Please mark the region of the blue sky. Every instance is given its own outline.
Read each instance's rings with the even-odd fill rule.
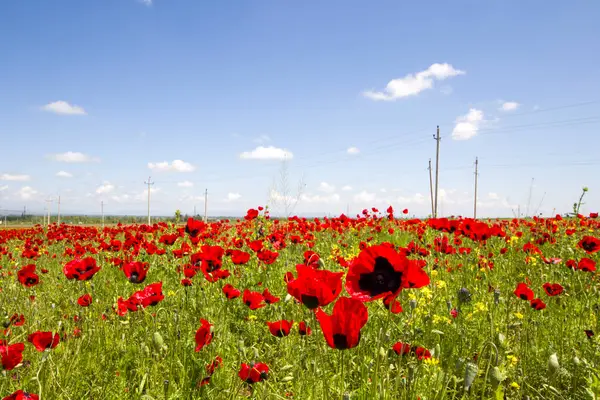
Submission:
[[[247,208],[272,202],[276,211],[283,212],[286,195],[298,214],[337,214],[372,206],[409,208],[414,215],[425,216],[430,210],[427,162],[435,157],[434,129],[441,128],[440,211],[444,214],[472,215],[474,159],[480,157],[479,216],[511,216],[517,208],[545,213],[569,211],[584,185],[589,187],[584,212],[600,209],[600,160],[597,137],[600,126],[600,90],[598,45],[600,5],[597,1],[482,1],[470,0],[418,2],[340,0],[289,2],[274,0],[222,2],[183,0],[82,0],[41,1],[25,0],[0,4],[0,144],[0,208],[44,213],[45,200],[60,195],[62,212],[98,214],[103,200],[106,213],[146,214],[145,180],[152,176],[152,213],[166,215],[203,209],[203,190],[209,190],[209,214],[243,214]],[[281,173],[285,155],[288,191],[283,189]]]

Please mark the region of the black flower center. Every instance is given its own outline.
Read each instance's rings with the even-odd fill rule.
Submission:
[[[595,250],[597,246],[596,245],[594,242],[590,241],[584,241],[581,246],[582,246],[583,249],[589,252],[591,252]]]
[[[314,309],[318,307],[319,306],[319,302],[318,297],[315,296],[302,294],[301,296],[301,300],[304,305],[308,308],[310,309]]]
[[[137,272],[133,272],[130,274],[129,281],[132,283],[140,283],[139,280],[139,276]]]
[[[401,286],[402,273],[395,270],[388,260],[383,257],[377,257],[375,260],[375,266],[373,272],[367,274],[361,275],[358,283],[361,291],[367,292],[373,297],[377,296],[383,293],[390,292],[395,293]]]
[[[347,337],[343,334],[334,334],[333,337],[334,347],[341,350],[348,349]]]

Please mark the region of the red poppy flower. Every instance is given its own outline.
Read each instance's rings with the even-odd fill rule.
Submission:
[[[230,284],[226,284],[222,289],[223,292],[228,299],[234,299],[240,296],[241,295],[241,291],[237,289]]]
[[[264,298],[261,293],[257,292],[252,292],[247,289],[245,289],[243,293],[243,301],[251,310],[255,310],[266,306],[266,303],[264,303]]]
[[[309,335],[312,333],[312,329],[303,321],[301,323],[300,321],[298,328],[299,330],[299,334],[302,336]]]
[[[409,344],[400,342],[396,342],[392,348],[396,354],[401,355],[405,355],[412,354],[417,357],[418,360],[429,359],[431,358],[431,354],[429,350],[423,347],[419,346],[412,346]]]
[[[221,279],[225,279],[231,275],[229,271],[224,269],[218,269],[211,272],[206,271],[204,266],[203,265],[202,270],[204,276],[207,281],[212,283],[216,282]]]
[[[268,265],[273,264],[276,260],[279,255],[279,253],[270,251],[265,249],[266,250],[261,250],[257,253],[257,257],[264,263]]]
[[[280,298],[275,296],[269,292],[268,288],[265,288],[262,293],[263,298],[264,296],[264,301],[268,304],[272,304],[276,303],[280,301]]]
[[[136,262],[130,262],[124,265],[122,269],[125,275],[131,283],[137,284],[139,283],[143,283],[146,278],[147,273],[150,265],[146,262],[134,261]]]
[[[233,264],[237,265],[241,265],[245,264],[249,261],[250,257],[250,254],[246,252],[239,250],[236,249],[231,252],[231,260]]]
[[[594,219],[598,218],[598,212],[590,212],[589,217],[589,218]]]
[[[431,354],[429,350],[423,347],[422,347],[419,346],[414,349],[414,352],[418,360],[429,359],[431,358]]]
[[[259,211],[255,209],[251,209],[247,210],[247,213],[244,218],[245,220],[250,221],[257,218],[259,214]]]
[[[600,251],[600,239],[596,238],[592,236],[585,236],[579,241],[578,246],[589,254],[592,254],[597,252]]]
[[[24,351],[24,343],[18,343],[9,345],[4,341],[0,341],[0,357],[3,369],[6,370],[11,370],[18,366],[22,362],[23,358],[22,352]]]
[[[53,334],[52,332],[46,332],[36,331],[28,336],[27,341],[34,345],[37,351],[42,352],[46,350],[54,349],[60,342],[60,338],[58,333]]]
[[[320,256],[315,252],[310,250],[306,250],[303,255],[304,259],[304,264],[313,268],[317,269],[321,266],[320,263]]]
[[[559,295],[563,292],[563,288],[560,284],[556,283],[553,284],[549,283],[544,283],[543,286],[544,291],[545,291],[548,296],[555,296]]]
[[[153,306],[157,304],[165,298],[162,292],[162,282],[158,282],[147,286],[142,290],[136,292],[131,296],[129,300],[132,304],[136,305],[140,305],[144,308],[149,306]]]
[[[392,313],[395,314],[401,313],[403,310],[401,305],[399,301],[396,300],[396,297],[392,296],[388,296],[383,299],[384,306]]]
[[[529,301],[533,299],[534,297],[534,292],[524,283],[519,283],[516,288],[514,292],[515,295],[520,298],[520,299]]]
[[[595,261],[588,258],[581,258],[577,265],[577,269],[586,272],[592,272],[596,271],[596,263]]]
[[[192,238],[196,238],[201,232],[205,228],[206,224],[204,222],[196,220],[190,217],[187,221],[185,229],[185,232]]]
[[[360,331],[368,320],[368,313],[367,309],[359,299],[342,297],[337,300],[333,308],[332,316],[317,308],[316,315],[328,345],[333,348],[341,350],[348,349],[355,347],[359,344],[360,338]]]
[[[457,318],[459,314],[458,310],[455,308],[454,308],[450,311],[450,314],[453,318]]]
[[[249,247],[255,252],[259,252],[263,247],[263,242],[260,240],[256,240],[248,243]]]
[[[291,328],[293,324],[293,320],[279,320],[281,321],[269,322],[267,320],[266,324],[268,325],[270,333],[274,336],[281,337],[288,336]]]
[[[125,300],[121,297],[119,297],[117,303],[117,312],[119,316],[125,316],[129,310],[133,312],[137,311],[137,305],[129,299]]]
[[[77,303],[82,307],[88,307],[91,303],[92,305],[92,298],[90,294],[85,294],[78,298]]]
[[[405,209],[401,212],[403,212],[403,214],[408,214],[408,209]]]
[[[546,308],[546,304],[540,299],[536,299],[538,298],[531,300],[530,303],[531,307],[536,310],[542,310]]]
[[[21,315],[14,313],[10,318],[10,323],[14,326],[21,326],[25,324],[25,318],[23,314],[19,314]]]
[[[195,351],[198,352],[207,345],[211,343],[214,335],[211,328],[213,325],[204,319],[200,319],[201,325],[196,332],[195,337],[196,345]]]
[[[217,246],[203,245],[200,252],[191,255],[191,261],[194,266],[201,266],[203,271],[210,272],[216,271],[221,268],[222,264],[222,258],[225,251],[221,246]]]
[[[404,288],[418,288],[429,284],[429,278],[422,268],[424,264],[416,260],[408,260],[405,255],[397,252],[391,245],[383,244],[364,248],[351,263],[346,280],[346,289],[352,297],[365,301],[371,301],[390,296],[395,296]]]
[[[83,259],[76,259],[69,262],[63,267],[63,272],[67,279],[76,279],[82,281],[90,280],[101,268],[96,265],[96,260],[91,257],[88,257]]]
[[[39,276],[35,272],[36,267],[33,263],[22,267],[17,273],[18,280],[23,286],[28,287],[33,287],[39,283]]]
[[[216,369],[221,366],[223,365],[223,360],[220,356],[216,356],[214,360],[209,364],[206,367],[208,375],[213,375]]]
[[[297,278],[293,279],[293,275],[287,275],[287,292],[310,309],[314,309],[318,307],[323,307],[331,303],[338,297],[342,290],[342,280],[343,272],[336,273],[326,270],[317,270],[301,264],[296,266],[297,274]]]
[[[186,278],[182,279],[180,283],[185,287],[193,286],[192,285],[192,281],[189,279]]]
[[[8,396],[5,397],[1,400],[39,400],[39,396],[36,394],[29,393],[22,390],[17,390],[17,391]]]
[[[249,384],[253,384],[261,381],[267,379],[269,370],[269,368],[266,364],[258,362],[260,363],[251,363],[250,365],[243,363],[241,364],[241,368],[238,374],[241,380]]]
[[[394,344],[392,348],[394,352],[398,355],[405,355],[410,353],[411,349],[411,348],[410,344],[399,342],[398,342]]]

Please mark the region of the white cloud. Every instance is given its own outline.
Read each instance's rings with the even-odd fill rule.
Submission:
[[[226,197],[225,201],[232,202],[238,200],[242,197],[241,194],[237,193],[228,193],[227,197]]]
[[[70,173],[65,171],[60,171],[56,173],[56,176],[66,178],[71,178],[74,176]]]
[[[1,192],[8,189],[9,186],[7,185],[3,185],[5,186],[0,186],[0,192]]]
[[[432,88],[435,80],[440,81],[452,77],[465,74],[465,71],[458,70],[448,63],[441,64],[436,63],[431,65],[428,69],[413,74],[409,74],[401,78],[391,80],[387,85],[383,91],[369,91],[363,92],[364,96],[373,100],[393,101],[402,98],[415,95],[425,90]]]
[[[335,193],[331,193],[333,194],[323,195],[317,195],[303,194],[300,199],[304,202],[311,203],[320,203],[325,204],[336,203],[340,201],[340,196]]]
[[[265,146],[260,146],[255,149],[249,152],[244,152],[240,154],[240,158],[243,159],[271,160],[278,160],[291,159],[293,158],[293,154],[285,149],[277,148],[273,146],[263,147]]]
[[[369,206],[370,205],[375,202],[376,197],[376,193],[370,193],[364,190],[354,196],[354,201],[360,203],[369,203]]]
[[[18,192],[17,190],[17,195],[23,200],[28,200],[30,199],[38,193],[36,190],[29,186],[24,186],[26,187],[22,187]]]
[[[112,192],[115,188],[116,187],[108,182],[104,182],[103,185],[99,186],[96,190],[96,193],[99,194],[106,194]]]
[[[41,109],[45,111],[52,112],[57,114],[66,115],[85,115],[87,114],[83,108],[76,105],[72,105],[65,101],[60,100],[48,104],[43,106]]]
[[[397,201],[402,205],[413,204],[424,204],[426,200],[425,196],[421,193],[417,193],[412,196],[407,197],[403,196],[398,197]]]
[[[484,113],[480,110],[472,108],[466,115],[458,117],[455,122],[457,122],[452,132],[452,139],[457,140],[467,140],[475,136],[476,136],[481,124],[484,122]]]
[[[488,193],[488,198],[491,200],[498,200],[499,198],[498,194],[493,192],[489,192],[491,193]]]
[[[3,174],[1,175],[0,176],[0,180],[7,181],[28,181],[32,178],[28,175],[22,174],[14,174],[16,175],[8,174]]]
[[[184,181],[182,182],[178,182],[177,186],[178,185],[180,187],[192,187],[194,186],[193,182],[188,181]]]
[[[75,152],[67,151],[69,152],[62,153],[52,154],[47,157],[55,161],[71,163],[77,163],[96,162],[100,160],[96,157],[92,157],[88,155],[84,154],[80,152]]]
[[[270,142],[271,138],[267,135],[265,135],[263,134],[253,140],[255,143],[262,144],[269,142]]]
[[[334,186],[329,184],[326,182],[321,182],[319,186],[319,190],[326,193],[332,193],[335,191],[335,187]]]
[[[359,154],[360,150],[356,147],[351,147],[347,149],[347,153],[351,155],[354,155]]]
[[[151,5],[152,7],[153,1],[154,0],[139,0],[139,2],[146,6],[150,7]]]
[[[501,111],[513,111],[517,109],[520,105],[519,103],[515,102],[504,102],[500,108]]]
[[[342,187],[341,190],[344,191],[351,191],[353,189],[352,186],[348,185],[346,185]]]
[[[183,172],[190,172],[195,171],[196,167],[189,163],[185,162],[181,160],[175,160],[170,163],[166,161],[162,162],[154,163],[150,162],[147,164],[149,169],[156,171],[162,172],[166,171]]]

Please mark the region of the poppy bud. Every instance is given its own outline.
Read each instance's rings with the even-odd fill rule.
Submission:
[[[412,299],[409,302],[409,306],[413,311],[416,308],[417,304],[416,300]]]

